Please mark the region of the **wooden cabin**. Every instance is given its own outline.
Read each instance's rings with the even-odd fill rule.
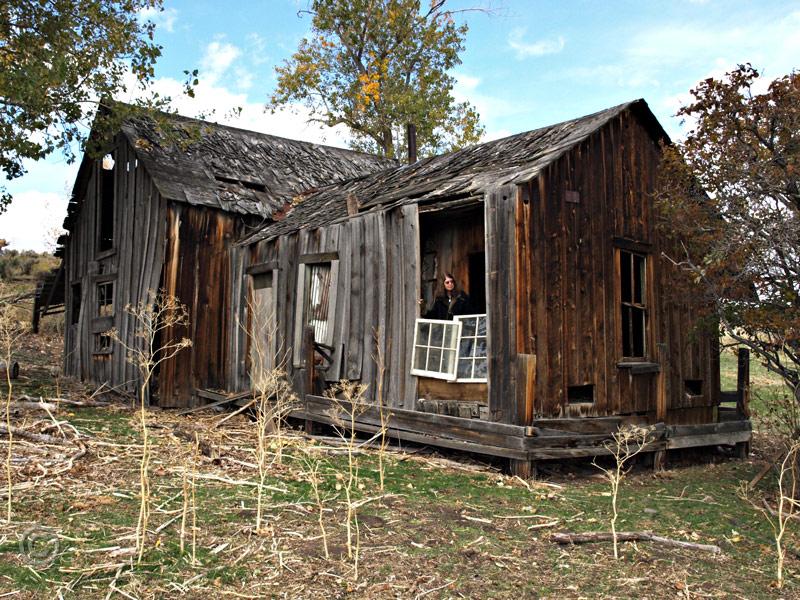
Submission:
[[[370,155],[273,137],[174,116],[165,117],[170,135],[148,118],[131,120],[114,139],[109,161],[83,159],[65,226],[69,232],[63,247],[66,289],[65,372],[88,380],[133,390],[138,375],[106,333],[113,326],[128,340],[135,325],[121,307],[144,299],[149,290],[162,288],[189,306],[193,347],[161,366],[152,397],[162,407],[187,407],[250,390],[255,356],[267,357],[263,364],[285,368],[303,402],[294,415],[309,422],[330,423],[332,404],[323,392],[340,379],[364,383],[373,407],[359,415],[358,429],[376,431],[378,401],[391,410],[390,434],[399,438],[509,458],[523,474],[535,460],[601,454],[603,441],[624,422],[653,425],[652,450],[725,444],[745,449],[750,437],[745,379],[736,394],[721,394],[717,332],[699,328],[696,301],[673,284],[676,270],[662,255],[666,243],[655,221],[653,198],[661,145],[669,138],[641,99],[580,118],[402,166]],[[445,272],[451,272],[471,298],[474,313],[445,321],[422,319],[419,298],[431,306]],[[268,323],[269,336],[253,331],[254,322]]]
[[[296,195],[310,188],[356,177],[394,163],[363,153],[276,137],[163,113],[156,118],[129,119],[108,146],[108,155],[99,160],[85,155],[75,183],[59,252],[63,259],[66,309],[64,373],[88,381],[131,392],[138,387],[139,374],[107,332],[114,327],[128,344],[132,344],[135,324],[123,307],[146,300],[150,291],[162,289],[189,306],[190,330],[174,333],[189,337],[194,345],[163,365],[151,390],[152,401],[163,407],[190,406],[198,401],[196,389],[225,389],[231,377],[227,358],[236,322],[230,308],[233,283],[230,253],[233,241],[286,210]]]
[[[233,303],[243,322],[254,320],[253,310],[268,311],[278,333],[265,342],[268,355],[284,350],[285,365],[305,403],[300,415],[311,421],[330,422],[331,403],[320,388],[342,379],[366,383],[372,402],[378,389],[393,415],[392,436],[513,458],[523,468],[533,460],[602,453],[599,443],[626,421],[654,425],[653,449],[720,444],[746,444],[751,436],[745,408],[721,409],[718,332],[699,327],[694,299],[675,292],[675,267],[661,256],[666,243],[656,224],[653,198],[661,144],[670,141],[645,102],[640,100],[566,122],[360,177],[300,197],[281,220],[268,223],[238,244],[234,263],[242,266]],[[445,272],[452,272],[471,298],[474,314],[446,321],[420,319],[419,297],[430,307]],[[248,389],[252,337],[240,332],[234,357],[239,366],[233,389]],[[375,431],[378,417],[375,409],[359,418],[363,431]]]

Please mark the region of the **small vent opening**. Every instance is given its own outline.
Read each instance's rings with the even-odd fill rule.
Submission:
[[[583,385],[568,386],[567,395],[567,400],[569,404],[578,403],[594,403],[594,384],[587,384]]]

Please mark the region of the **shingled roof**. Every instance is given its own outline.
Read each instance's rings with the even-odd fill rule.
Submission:
[[[126,122],[122,128],[162,196],[168,199],[240,213],[270,217],[299,193],[394,166],[398,163],[372,155],[318,144],[287,139],[175,115],[162,114],[158,122],[148,118],[137,118]]]
[[[304,227],[318,227],[347,217],[347,197],[355,198],[360,212],[376,207],[411,202],[424,202],[482,195],[489,187],[529,181],[538,175],[544,168],[626,110],[634,111],[655,138],[669,140],[667,135],[649,109],[645,101],[640,99],[579,118],[470,147],[451,153],[422,160],[414,164],[388,169],[324,188],[300,198],[282,220],[268,224],[241,243],[247,243],[275,237]]]

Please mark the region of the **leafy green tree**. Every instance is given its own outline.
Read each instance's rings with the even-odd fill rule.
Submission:
[[[405,126],[410,123],[416,127],[419,153],[425,155],[455,149],[478,141],[483,133],[476,110],[467,102],[456,103],[452,94],[454,79],[448,72],[460,63],[459,54],[464,48],[467,25],[455,23],[452,11],[444,10],[445,0],[433,0],[427,10],[421,10],[420,0],[312,0],[309,11],[312,17],[311,36],[302,40],[296,53],[277,69],[278,83],[268,105],[273,108],[297,102],[305,104],[312,111],[312,120],[331,126],[345,124],[354,136],[353,147],[391,157],[400,156],[406,147]]]
[[[772,81],[763,93],[758,93],[759,73],[749,65],[743,65],[720,79],[706,79],[690,92],[694,99],[677,113],[692,125],[685,141],[666,148],[660,176],[660,204],[666,226],[682,250],[671,258],[688,272],[706,296],[708,306],[713,306],[724,332],[752,350],[770,370],[781,376],[794,392],[795,398],[800,404],[800,73],[795,72]]]
[[[23,159],[42,159],[57,149],[63,151],[69,160],[74,160],[73,143],[84,141],[89,120],[101,101],[126,90],[132,80],[142,86],[153,77],[155,63],[162,49],[153,41],[154,23],[141,19],[143,10],[161,10],[162,0],[6,0],[0,4],[0,166],[8,181],[24,174]],[[11,199],[6,187],[0,187],[0,213]]]

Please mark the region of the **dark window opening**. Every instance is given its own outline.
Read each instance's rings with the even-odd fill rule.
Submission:
[[[646,324],[647,320],[646,307],[645,273],[646,257],[626,251],[620,249],[620,276],[622,337],[623,357],[638,358],[644,358],[646,354]]]
[[[685,390],[686,394],[693,396],[701,396],[703,393],[703,380],[695,379],[686,379],[684,383],[685,385]]]
[[[95,344],[94,353],[107,353],[111,352],[112,348],[112,337],[107,333],[100,333],[94,335]]]
[[[486,275],[485,258],[485,252],[476,252],[470,254],[468,258],[469,288],[471,305],[474,312],[481,314],[486,313],[486,296],[485,279]]]
[[[81,296],[82,294],[81,283],[71,285],[71,299],[70,320],[70,324],[74,325],[79,323],[81,304]]]
[[[567,399],[568,403],[594,403],[594,384],[587,384],[585,385],[580,385],[568,386],[567,395]]]
[[[98,249],[100,252],[112,249],[114,244],[114,206],[115,202],[114,193],[114,174],[113,170],[101,170],[101,191],[98,204],[99,214]]]
[[[99,317],[114,316],[114,305],[113,292],[114,290],[113,281],[103,282],[98,284],[97,289],[97,313]]]
[[[114,245],[114,210],[115,206],[114,187],[114,171],[110,170],[100,169],[101,183],[100,197],[98,202],[99,220],[98,243],[98,251],[101,252],[112,249]]]

